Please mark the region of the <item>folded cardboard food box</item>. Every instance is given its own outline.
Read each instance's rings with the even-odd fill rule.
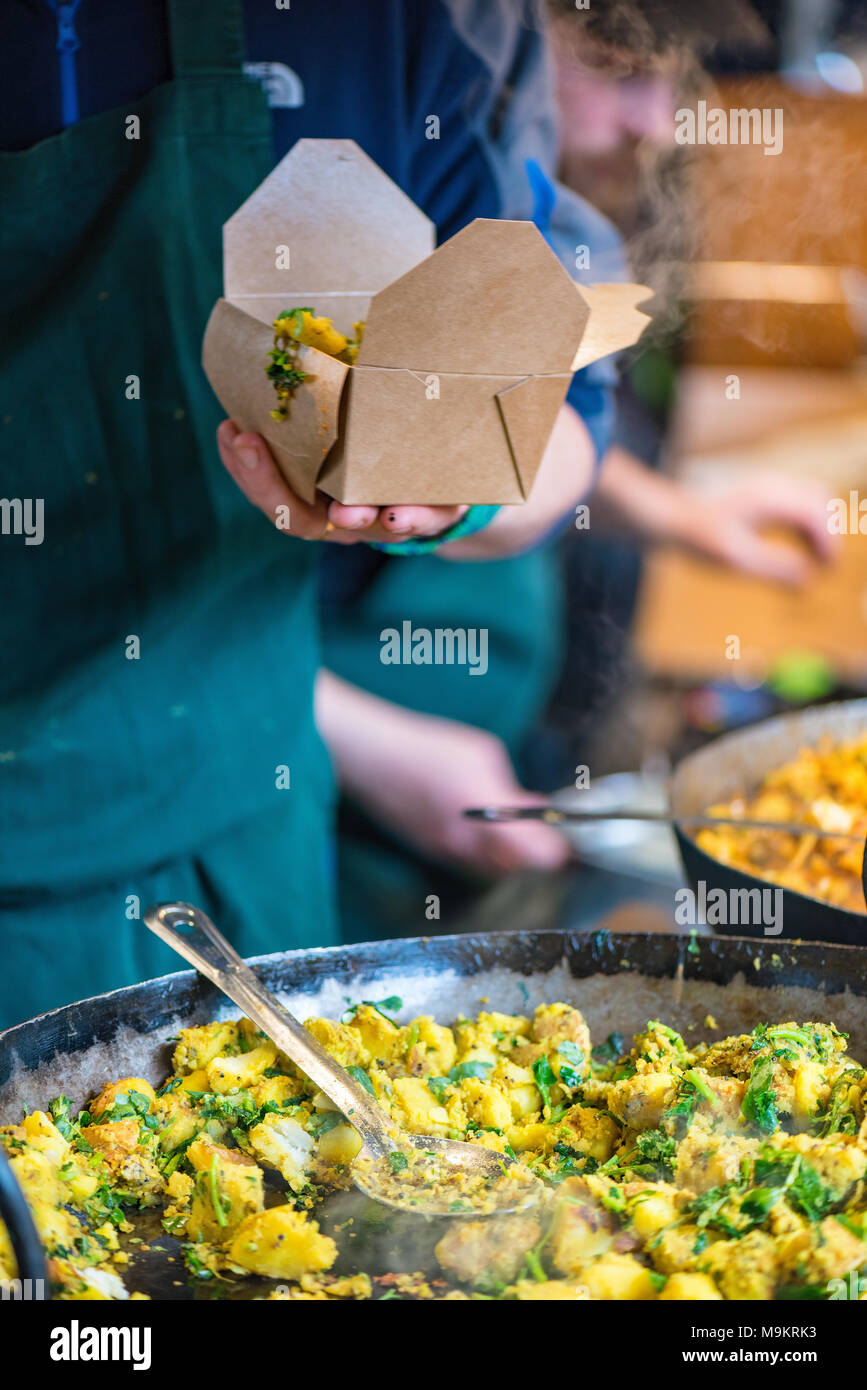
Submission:
[[[218,399],[239,429],[262,433],[292,490],[309,503],[318,490],[346,504],[510,504],[527,499],[554,423],[575,369],[636,342],[648,318],[634,307],[650,291],[626,283],[578,289],[532,222],[477,219],[435,250],[433,224],[351,140],[300,140],[224,226],[224,291],[211,314],[203,344],[203,365]],[[275,340],[273,322],[285,312],[303,307],[327,318],[350,339],[363,321],[363,338],[353,363],[299,344],[292,362],[304,375],[286,400],[286,418],[274,418],[277,395],[266,371]]]

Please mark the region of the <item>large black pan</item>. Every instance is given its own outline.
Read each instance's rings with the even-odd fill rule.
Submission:
[[[521,1013],[544,1001],[565,1000],[582,1008],[597,1039],[616,1029],[628,1036],[658,1016],[692,1036],[706,1035],[705,1017],[711,1013],[719,1029],[713,1036],[752,1028],[759,1020],[814,1019],[833,1021],[850,1035],[850,1050],[860,1060],[867,1060],[867,953],[849,947],[729,938],[697,939],[665,935],[583,935],[552,931],[400,940],[265,956],[253,962],[267,984],[297,1015],[338,1014],[349,999],[401,996],[403,1019],[424,1011],[445,1022],[486,1007]],[[110,1079],[135,1073],[157,1082],[169,1072],[170,1037],[179,1026],[211,1020],[233,1010],[216,990],[194,972],[184,972],[71,1005],[0,1033],[0,1122],[19,1119],[23,1104],[36,1107],[61,1090],[78,1106]],[[425,1269],[431,1257],[412,1216],[412,1246],[390,1222],[386,1243],[354,1256],[365,1269]],[[132,1284],[159,1299],[189,1298],[190,1290],[176,1285],[179,1262],[169,1266],[163,1254],[133,1271]],[[347,1215],[343,1207],[325,1219],[325,1230]]]
[[[855,738],[867,729],[867,698],[827,705],[778,716],[720,738],[683,759],[670,783],[670,804],[674,817],[703,813],[708,806],[755,789],[768,772],[794,758],[802,747],[816,744],[825,735],[837,741]],[[785,888],[783,895],[783,936],[867,946],[867,917]],[[727,892],[768,886],[767,881],[719,863],[701,850],[690,833],[676,826],[675,831],[683,863],[694,890],[702,881],[709,890],[717,888]],[[733,931],[763,936],[762,925],[738,924]],[[722,924],[714,929],[727,932]]]

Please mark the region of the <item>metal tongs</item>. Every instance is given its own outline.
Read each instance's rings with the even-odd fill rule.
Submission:
[[[830,838],[844,840],[864,846],[865,836],[846,831],[824,829],[819,825],[713,816],[705,814],[677,814],[639,809],[597,810],[574,810],[548,805],[514,807],[496,806],[468,808],[463,811],[464,818],[496,824],[525,820],[537,820],[552,824],[577,824],[597,822],[646,822],[674,827],[701,829],[725,828],[766,832],[779,832],[797,836],[814,836],[819,839]]]

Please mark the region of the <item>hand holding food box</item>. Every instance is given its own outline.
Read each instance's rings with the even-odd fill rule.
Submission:
[[[641,286],[620,284],[578,289],[532,222],[477,219],[434,251],[434,226],[352,140],[300,140],[224,226],[224,296],[213,309],[202,348],[205,371],[225,410],[242,430],[262,433],[290,488],[308,504],[318,491],[349,505],[522,503],[529,496],[545,447],[575,369],[635,342],[648,318],[634,307],[650,293]]]

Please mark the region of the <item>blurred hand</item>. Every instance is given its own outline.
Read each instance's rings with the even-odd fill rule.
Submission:
[[[826,491],[817,483],[770,474],[754,475],[724,492],[708,496],[691,494],[680,530],[681,543],[688,549],[740,572],[794,586],[805,583],[815,562],[826,564],[833,559],[838,539],[827,531]],[[769,528],[785,528],[797,534],[805,544],[800,548],[780,538],[762,534]]]
[[[490,804],[536,805],[542,798],[521,788],[503,743],[489,732],[454,721],[423,715],[375,697],[323,671],[317,683],[316,710],[318,725],[335,761],[341,786],[379,822],[433,859],[451,861],[480,874],[499,875],[522,869],[557,869],[567,862],[570,852],[565,838],[551,826],[533,822],[497,826],[465,820],[461,813],[466,807]]]
[[[829,564],[836,553],[839,538],[830,534],[827,527],[827,492],[818,482],[771,473],[753,473],[733,485],[714,492],[697,491],[653,470],[621,446],[613,446],[604,458],[596,491],[590,499],[593,524],[630,538],[641,544],[669,544],[748,575],[795,586],[806,582],[815,563]],[[766,532],[787,530],[802,541],[801,546]]]
[[[245,496],[288,535],[307,540],[324,540],[340,544],[367,542],[393,543],[413,537],[431,537],[453,526],[469,509],[465,506],[432,507],[399,505],[380,507],[347,506],[322,496],[312,505],[306,504],[292,492],[282,475],[264,439],[258,434],[240,433],[230,420],[225,420],[216,433],[221,460]]]

